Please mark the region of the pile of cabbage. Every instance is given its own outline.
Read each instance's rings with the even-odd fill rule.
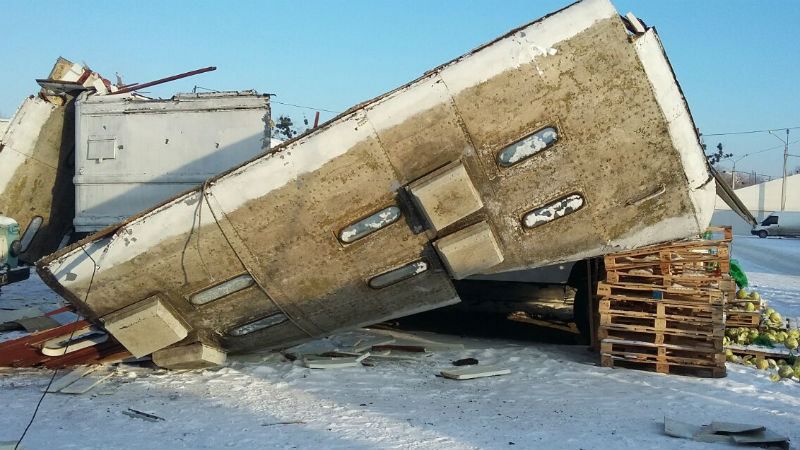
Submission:
[[[735,327],[726,329],[723,343],[726,347],[732,344],[745,345],[755,345],[772,348],[779,347],[786,347],[789,351],[786,358],[776,359],[759,357],[751,355],[740,356],[735,354],[730,348],[725,351],[727,361],[757,368],[761,370],[770,370],[774,371],[769,378],[775,381],[782,379],[800,379],[800,360],[797,356],[800,335],[800,331],[796,328],[788,328],[782,315],[772,308],[766,308],[762,313],[762,317],[758,328]],[[746,311],[753,311],[757,309],[756,303],[760,304],[760,295],[754,291],[749,293],[742,289],[737,294],[737,299],[754,301],[744,303]]]

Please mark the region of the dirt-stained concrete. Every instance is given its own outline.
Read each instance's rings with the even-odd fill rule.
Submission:
[[[558,52],[506,71],[464,91],[447,96],[447,100],[387,128],[375,127],[368,117],[373,104],[362,105],[368,112],[334,120],[353,120],[361,126],[373,126],[367,137],[315,170],[232,210],[213,199],[197,203],[197,214],[213,214],[220,223],[194,228],[190,233],[161,241],[146,252],[96,273],[87,302],[83,301],[91,279],[74,280],[65,290],[50,272],[58,266],[61,257],[83,251],[75,247],[41,262],[40,274],[94,319],[159,293],[193,329],[184,343],[199,340],[234,351],[258,347],[278,347],[346,328],[445,304],[457,298],[451,282],[430,242],[485,219],[496,234],[504,261],[490,271],[545,265],[579,254],[607,252],[606,243],[666,219],[694,215],[680,156],[672,143],[665,120],[621,20],[612,17],[557,45]],[[485,207],[440,230],[420,230],[422,212],[409,199],[403,186],[455,160],[464,163]],[[555,145],[509,168],[499,168],[495,157],[501,149],[546,126],[557,126],[561,138]],[[343,227],[395,203],[404,213],[400,220],[348,245],[336,239]],[[522,228],[523,214],[572,193],[581,193],[586,205],[572,214],[533,229]],[[194,306],[187,301],[191,294],[249,271],[258,284],[206,305]],[[371,289],[366,282],[372,277],[422,258],[432,267],[421,274],[382,289]],[[282,311],[291,320],[244,336],[229,336],[230,329]],[[264,158],[292,158],[292,152],[304,152],[302,145],[292,150],[281,150]],[[438,73],[429,73],[439,91],[450,92]],[[123,224],[113,239],[135,239]],[[635,202],[664,187],[664,193],[642,202]],[[225,179],[212,187],[222,189]],[[688,235],[695,230],[675,230]],[[326,126],[313,133],[326,133]]]

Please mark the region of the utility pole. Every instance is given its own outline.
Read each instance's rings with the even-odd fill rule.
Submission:
[[[751,155],[749,154],[744,154],[739,158],[734,160],[733,163],[732,177],[732,181],[731,186],[732,184],[732,189],[736,190],[736,164],[743,159]]]
[[[787,165],[788,161],[788,157],[789,131],[790,131],[787,127],[786,132],[786,138],[785,140],[779,137],[771,131],[768,132],[784,143],[783,171],[782,187],[781,204],[781,211],[785,211],[786,191]]]
[[[787,127],[786,132],[786,139],[784,149],[783,177],[782,184],[781,208],[781,212],[785,210],[786,194],[786,186],[787,170],[788,150],[789,134],[789,130]]]

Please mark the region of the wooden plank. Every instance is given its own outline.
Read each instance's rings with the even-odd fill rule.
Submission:
[[[659,333],[648,333],[616,330],[603,328],[602,327],[598,336],[601,340],[610,339],[641,342],[656,345],[660,345],[664,344],[669,345],[690,346],[698,349],[698,351],[708,351],[723,352],[723,340],[722,336],[679,336],[671,334]]]
[[[720,366],[701,366],[690,364],[667,363],[649,360],[634,361],[613,355],[603,354],[601,357],[601,363],[603,367],[618,368],[627,368],[666,374],[687,375],[701,377],[721,378],[726,376],[726,370],[724,365]]]
[[[630,341],[610,340],[601,341],[601,352],[607,355],[616,356],[635,361],[653,361],[686,365],[711,366],[724,365],[725,357],[721,352],[698,351],[696,348],[679,346],[655,345]]]
[[[701,329],[693,330],[670,328],[657,328],[653,326],[631,325],[623,324],[613,324],[603,325],[600,327],[610,330],[646,333],[661,333],[667,335],[671,335],[695,338],[708,338],[717,337],[721,339],[724,335],[724,327],[716,327],[712,329]]]
[[[537,326],[550,328],[569,333],[576,334],[580,334],[576,324],[572,322],[557,322],[540,319],[530,316],[530,314],[523,312],[514,312],[507,316],[508,320],[531,324]]]

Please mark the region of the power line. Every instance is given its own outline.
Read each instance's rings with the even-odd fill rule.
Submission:
[[[331,113],[335,114],[339,114],[342,112],[338,111],[335,111],[323,108],[320,108],[300,105],[282,102],[275,100],[270,100],[271,103],[275,103],[287,106],[299,108],[303,109],[307,109],[317,111],[322,111]]]
[[[714,136],[737,135],[749,134],[762,133],[767,133],[771,131],[776,131],[800,129],[800,126],[796,126],[792,127],[785,127],[779,128],[758,130],[744,131],[731,132],[721,133],[713,133],[711,134],[701,133],[702,136]]]
[[[775,146],[760,150],[754,152],[746,153],[746,155],[753,155],[757,154],[776,149],[782,149],[785,147],[782,145],[777,145],[779,146]],[[800,142],[800,140],[794,140],[796,141],[789,142],[788,145],[791,145]]]

